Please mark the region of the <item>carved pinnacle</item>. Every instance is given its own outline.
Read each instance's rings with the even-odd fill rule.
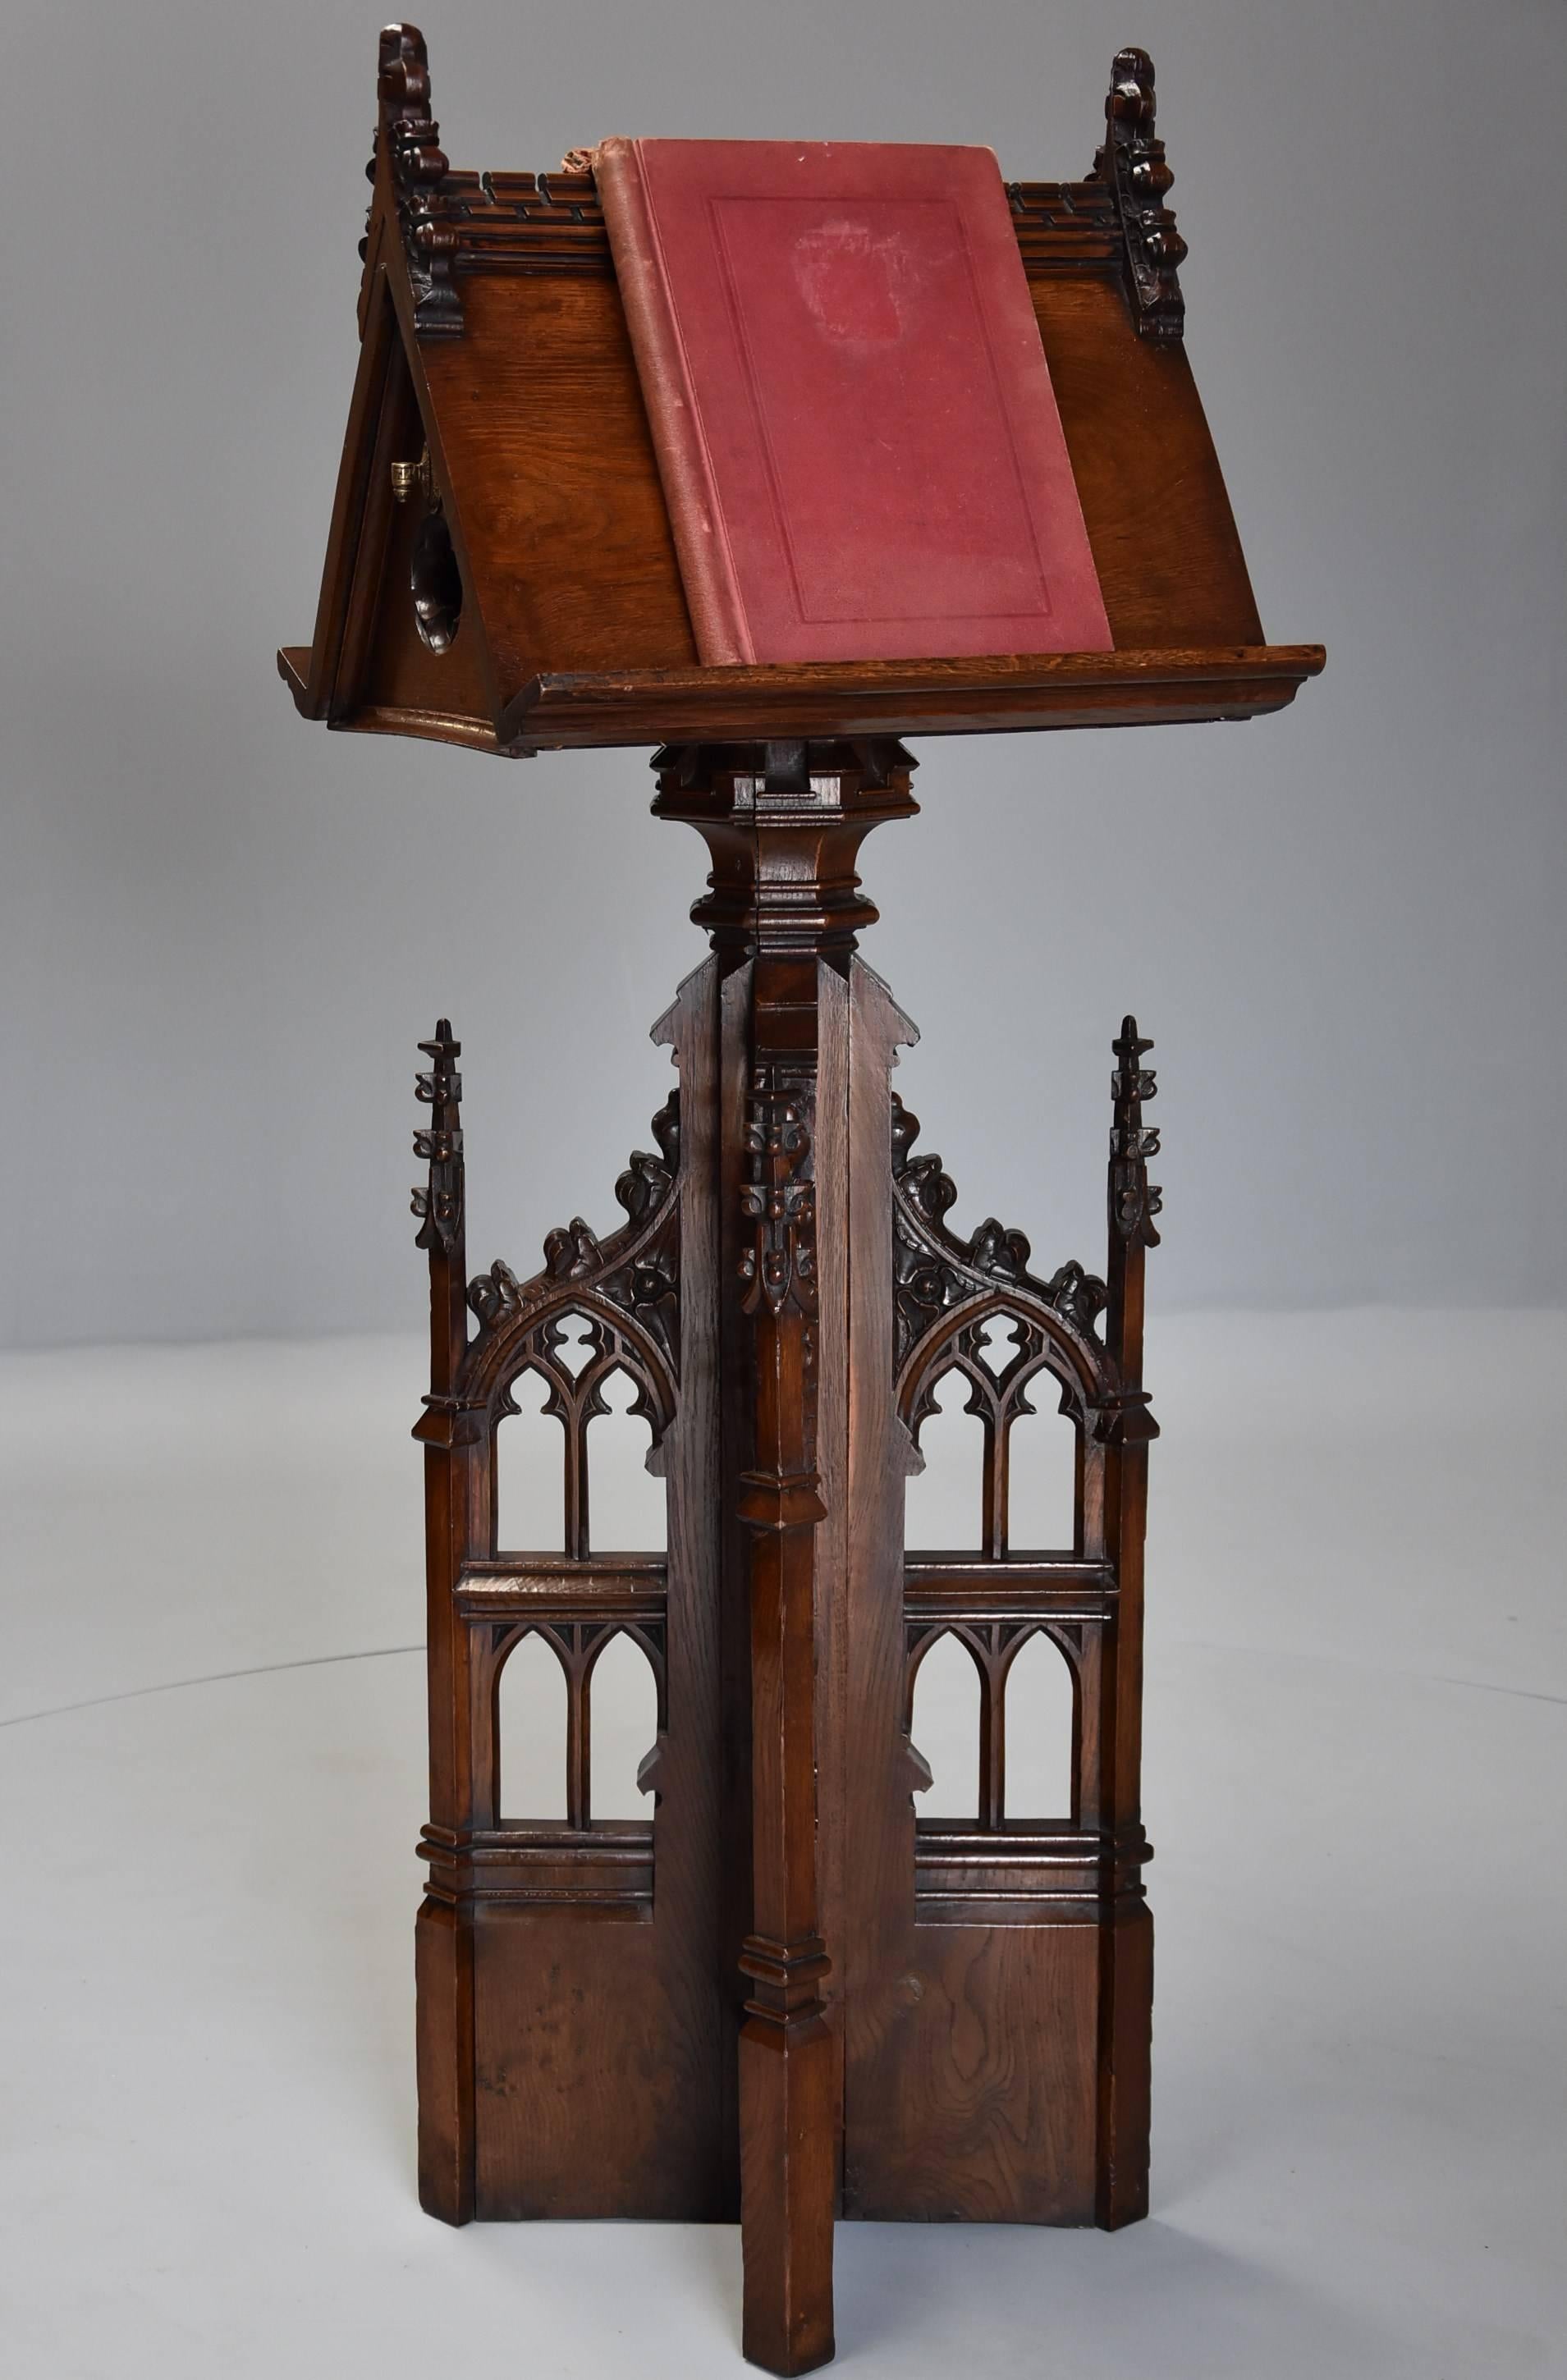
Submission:
[[[1139,334],[1162,342],[1183,337],[1184,308],[1176,272],[1189,251],[1165,202],[1173,179],[1162,141],[1156,137],[1156,93],[1153,64],[1146,50],[1128,46],[1115,56],[1106,106],[1107,140],[1095,158],[1094,175],[1109,188],[1120,215],[1130,295]]]
[[[398,23],[386,28],[380,36],[378,61],[379,123],[376,137],[377,154],[384,146],[392,174],[418,332],[420,336],[459,334],[464,327],[461,304],[452,275],[458,243],[456,233],[437,218],[432,201],[450,167],[439,144],[439,126],[430,114],[431,84],[427,47],[418,26]]]
[[[1160,1237],[1151,1219],[1161,1210],[1161,1192],[1148,1180],[1147,1160],[1160,1150],[1160,1130],[1142,1124],[1142,1103],[1157,1095],[1155,1072],[1141,1066],[1141,1059],[1154,1046],[1151,1040],[1138,1038],[1136,1017],[1125,1016],[1120,1038],[1111,1045],[1119,1064],[1111,1078],[1113,1107],[1109,1182],[1109,1209],[1111,1228],[1129,1243],[1148,1247],[1159,1245]]]
[[[411,1211],[422,1220],[416,1245],[450,1255],[461,1231],[464,1205],[463,1138],[460,1122],[461,1077],[455,1065],[462,1046],[453,1036],[449,1019],[439,1020],[432,1038],[419,1045],[432,1065],[416,1077],[416,1097],[432,1109],[431,1123],[414,1134],[414,1154],[429,1165],[428,1184],[412,1190]]]

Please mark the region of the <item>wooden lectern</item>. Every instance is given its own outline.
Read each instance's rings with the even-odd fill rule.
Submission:
[[[895,663],[699,667],[592,174],[458,174],[438,148],[423,39],[407,25],[383,33],[356,384],[312,646],[279,660],[306,717],[518,756],[571,747],[658,744],[656,815],[695,826],[712,863],[695,917],[712,946],[659,1025],[680,1084],[615,1187],[626,1222],[601,1241],[578,1219],[550,1234],[539,1273],[467,1272],[458,1045],[443,1021],[425,1047],[419,1231],[431,1281],[431,1381],[425,1405],[431,1810],[417,1936],[420,2197],[446,2222],[535,2216],[741,2219],[747,2357],[783,2374],[830,2358],[835,2217],[1124,2225],[1147,2212],[1151,1954],[1138,1770],[1148,1397],[1142,1384],[1144,1252],[1156,1242],[1147,1042],[1128,1017],[1114,1043],[1107,1272],[1034,1271],[1023,1234],[988,1220],[966,1241],[946,1226],[955,1190],[889,1085],[909,1024],[856,948],[874,915],[855,869],[869,829],[916,813],[904,735],[1240,719],[1284,707],[1323,653],[1264,644],[1226,494],[1184,352],[1176,235],[1147,55],[1116,57],[1102,148],[1083,181],[1013,184],[1008,194],[1115,644],[1111,653]],[[496,1714],[504,1663],[531,1633],[559,1656],[569,1708],[565,1821],[504,1820]],[[1069,1664],[1075,1709],[1072,1806],[1048,1821],[1008,1815],[1005,1720],[1008,1666],[1041,1631]],[[905,1550],[903,1496],[938,1382],[955,1373],[984,1428],[982,1550]],[[981,1679],[978,1806],[968,1822],[916,1818],[926,1767],[909,1732],[916,1671],[946,1633],[970,1654]],[[667,1556],[600,1547],[589,1522],[591,1427],[612,1373],[630,1376],[668,1498]],[[642,1648],[658,1682],[647,1822],[596,1820],[588,1781],[594,1664],[617,1633]],[[565,1554],[497,1543],[495,1438],[522,1373],[541,1377],[563,1439]],[[1069,1548],[1017,1548],[1008,1533],[1008,1441],[1044,1388],[1075,1426],[1075,1525]]]

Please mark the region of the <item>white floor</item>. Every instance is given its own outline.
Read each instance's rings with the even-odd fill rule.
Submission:
[[[839,2362],[867,2376],[1035,2371],[1051,2380],[1490,2380],[1567,2372],[1567,2042],[1561,1839],[1567,1742],[1566,1316],[1358,1314],[1156,1319],[1148,1368],[1166,1437],[1155,1452],[1148,1630],[1147,1795],[1159,1937],[1153,2217],[1124,2235],[845,2225],[837,2234]],[[0,1773],[6,1836],[0,2362],[9,2380],[426,2379],[431,2369],[700,2380],[738,2369],[738,2249],[733,2231],[623,2226],[440,2227],[419,2214],[413,2190],[410,1947],[423,1795],[417,1342],[33,1354],[0,1364],[6,1578]]]

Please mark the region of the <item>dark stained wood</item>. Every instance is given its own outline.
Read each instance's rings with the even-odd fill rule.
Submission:
[[[832,1651],[833,1742],[841,1789],[832,1801],[831,1830],[841,1875],[835,1938],[844,1945],[844,2126],[843,2211],[849,2218],[866,2214],[865,2170],[886,2117],[879,2058],[886,2033],[885,1982],[906,1975],[915,1866],[914,1790],[921,1782],[903,1721],[906,1669],[903,1561],[905,1485],[920,1460],[895,1401],[895,1267],[891,1189],[892,1104],[889,1079],[897,1047],[918,1038],[880,978],[857,957],[849,977],[850,1026],[843,1201],[853,1225],[844,1234],[845,1427],[839,1504],[844,1540]],[[906,2000],[894,1983],[900,2012]]]
[[[419,2185],[421,2206],[430,2214],[456,2227],[468,2223],[475,2214],[474,2072],[474,1928],[472,1910],[431,1897],[422,1905],[415,1927],[415,1969],[418,2010],[416,2060],[419,2114]]]
[[[1295,669],[1289,695],[1324,662],[1321,648],[1263,649],[1262,633],[1238,537],[1184,346],[1125,337],[1124,300],[1112,283],[1076,279],[1034,284],[1035,307],[1119,661],[1147,647],[1152,655],[1168,647],[1186,648],[1185,665],[1200,669],[1204,655],[1233,648],[1256,652],[1256,668]]]
[[[359,546],[394,364],[407,378],[397,338],[394,310],[382,275],[377,274],[373,304],[362,318],[360,353],[339,470],[312,644],[292,673],[279,661],[303,715],[313,719],[325,716],[340,674],[343,637],[357,575],[370,578],[376,574],[368,565],[361,574]]]
[[[309,670],[279,662],[304,714],[358,730],[423,735],[516,756],[574,746],[932,734],[1249,717],[1282,707],[1322,663],[1320,648],[1265,646],[1224,486],[1180,334],[1184,320],[1174,272],[1184,247],[1164,203],[1171,176],[1153,127],[1152,69],[1143,52],[1122,52],[1112,77],[1107,139],[1093,174],[1080,183],[1009,185],[1015,224],[1116,647],[1112,656],[999,656],[979,662],[704,670],[698,665],[661,484],[591,173],[475,175],[451,171],[437,143],[422,40],[411,27],[383,35],[381,103],[360,303],[364,342]],[[399,350],[418,423],[398,413],[395,444],[424,446],[465,589],[462,628],[445,657],[414,650],[404,554],[384,555],[390,341]],[[342,643],[345,618],[368,625],[369,648]]]
[[[758,732],[811,736],[973,733],[1250,718],[1284,708],[1326,659],[1320,647],[1179,650],[1143,650],[1103,655],[1055,655],[911,663],[805,664],[545,678],[526,689],[502,721],[502,735],[514,748],[530,750],[648,742],[652,721],[662,722],[665,740],[738,740],[747,717]]]
[[[610,671],[696,664],[697,656],[619,294],[612,279],[541,276],[479,278],[467,285],[465,335],[417,352],[426,419],[463,537],[465,561],[504,701],[538,674],[565,669]]]
[[[1147,2182],[1147,2050],[1151,1982],[1134,1747],[1113,1730],[1140,1691],[1140,1567],[1142,1509],[1129,1492],[1151,1434],[1127,1292],[1157,1201],[1145,1178],[1153,1146],[1136,1100],[1153,1094],[1129,1020],[1117,1051],[1134,1050],[1118,1078],[1110,1202],[1135,1237],[1113,1233],[1110,1284],[1071,1261],[1040,1276],[1024,1234],[988,1217],[963,1241],[945,1223],[957,1194],[938,1156],[918,1149],[919,1123],[882,1089],[878,1123],[890,1229],[882,1272],[882,1350],[862,1341],[855,1358],[868,1460],[849,1492],[867,1515],[850,1577],[852,1864],[847,1900],[853,1953],[846,2096],[844,2213],[877,2217],[1111,2223],[1129,2218]],[[884,1510],[942,1375],[962,1375],[984,1432],[981,1552],[909,1551],[893,1600],[885,1583],[886,1549],[902,1546],[901,1514]],[[1041,1630],[1058,1644],[1074,1674],[1074,1806],[1052,1823],[1007,1816],[1004,1715],[1007,1672],[1022,1645]],[[913,1820],[909,1798],[929,1778],[909,1731],[915,1675],[934,1642],[952,1632],[974,1659],[981,1682],[980,1799],[977,1822]],[[1057,1551],[1015,1550],[1008,1522],[1009,1434],[1043,1381],[1075,1425],[1078,1449],[1074,1544]],[[1012,1352],[998,1377],[980,1352],[987,1326],[1009,1323]],[[856,1204],[876,1214],[865,1160]],[[893,1446],[884,1444],[894,1413],[904,1425]],[[1096,1334],[1113,1304],[1109,1344]]]
[[[418,1077],[418,1096],[431,1110],[431,1123],[416,1135],[415,1150],[430,1170],[413,1202],[430,1264],[431,1388],[418,1433],[425,1446],[428,1688],[431,1839],[448,1852],[458,1852],[473,1794],[471,1751],[465,1718],[471,1706],[471,1633],[454,1619],[453,1596],[472,1536],[480,1451],[479,1418],[457,1390],[466,1337],[466,1203],[461,1127],[460,1045],[443,1018],[423,1050],[431,1065]],[[431,1888],[416,1924],[420,2110],[419,2161],[420,2201],[427,2211],[454,2225],[470,2220],[474,2206],[473,1898]]]
[[[870,910],[854,873],[859,842],[873,824],[911,812],[906,759],[893,747],[856,750],[784,743],[671,750],[662,756],[658,813],[697,825],[714,861],[710,892],[695,911],[744,993],[745,1098],[737,1148],[721,1174],[737,1192],[736,1262],[724,1285],[732,1317],[725,1344],[747,1396],[735,1421],[734,1514],[747,1541],[737,1546],[733,1606],[748,1616],[745,1794],[750,1809],[750,1922],[738,1961],[747,1982],[737,2068],[746,2355],[771,2371],[812,2370],[832,2354],[832,2240],[841,2165],[842,2039],[827,2003],[832,1968],[822,1931],[842,1860],[831,1808],[824,1826],[820,1766],[834,1715],[823,1695],[820,1654],[828,1607],[843,1595],[822,1496],[821,1390],[827,1385],[829,1438],[841,1445],[845,1378],[843,1305],[822,1311],[817,1172],[823,1154],[841,1179],[843,966]],[[830,1207],[829,1282],[838,1284],[847,1247],[841,1212]]]
[[[439,1026],[420,1088],[435,1113],[415,1146],[431,1171],[414,1198],[431,1272],[431,1389],[419,1429],[427,1462],[432,1815],[421,1845],[431,1876],[419,1938],[420,2166],[424,2204],[449,2221],[556,2213],[719,2219],[724,2213],[724,1998],[720,1984],[717,1539],[711,1463],[717,1426],[712,1267],[701,1264],[691,1296],[680,1295],[681,1254],[709,1245],[714,1227],[711,1161],[717,981],[711,966],[690,978],[658,1033],[674,1047],[698,1120],[687,1145],[673,1101],[653,1123],[658,1150],[637,1152],[614,1189],[626,1221],[601,1242],[580,1218],[548,1235],[543,1270],[524,1283],[504,1263],[468,1282],[462,1244],[465,1159],[451,1030]],[[543,1635],[561,1661],[569,1703],[567,1819],[515,1825],[503,1816],[495,1714],[506,1657],[528,1633]],[[588,1433],[613,1369],[629,1375],[657,1439],[671,1513],[668,1557],[594,1550]],[[659,1682],[659,1734],[643,1779],[656,1801],[650,1824],[595,1820],[587,1786],[593,1664],[615,1633],[640,1644]],[[496,1545],[495,1442],[522,1370],[543,1378],[562,1438],[566,1553],[542,1555]],[[574,1373],[560,1352],[565,1317],[584,1320],[587,1358]]]
[[[1324,662],[1320,647],[1267,647],[1184,346],[1180,258],[1146,54],[1117,56],[1096,170],[1080,182],[1009,185],[1011,204],[1116,644],[1110,654],[707,670],[698,666],[592,175],[578,158],[551,175],[454,173],[440,147],[422,37],[401,25],[382,35],[356,380],[312,645],[278,655],[298,710],[336,728],[427,737],[514,757],[557,747],[659,742],[657,814],[698,829],[711,870],[693,914],[713,946],[657,1026],[680,1084],[613,1188],[624,1220],[602,1236],[578,1216],[549,1233],[538,1271],[468,1273],[461,1050],[444,1019],[424,1048],[416,1211],[431,1279],[431,1388],[415,1435],[424,1447],[431,1802],[416,1941],[420,2203],[441,2219],[611,2216],[741,2221],[746,2356],[783,2374],[831,2358],[835,2217],[1124,2225],[1147,2213],[1152,1961],[1140,1796],[1144,1534],[1152,1420],[1143,1381],[1144,1263],[1157,1238],[1148,1042],[1128,1016],[1114,1045],[1106,1270],[1036,1267],[1024,1233],[989,1216],[965,1238],[948,1226],[957,1191],[890,1083],[913,1026],[856,947],[876,915],[856,871],[865,835],[916,810],[903,735],[1252,718],[1284,707]],[[940,1378],[963,1377],[984,1438],[978,1551],[905,1546],[905,1488]],[[1042,1634],[1068,1664],[1074,1701],[1070,1807],[1045,1820],[1008,1815],[1007,1681],[1020,1648]],[[980,1693],[978,1807],[961,1821],[916,1815],[930,1773],[911,1731],[919,1664],[949,1634],[974,1663]],[[613,1373],[630,1379],[667,1495],[667,1552],[598,1542],[592,1433]],[[556,1661],[566,1716],[563,1819],[516,1814],[501,1770],[505,1664],[530,1639]],[[591,1746],[597,1664],[618,1636],[647,1659],[658,1711],[638,1820],[594,1815]],[[562,1552],[499,1542],[496,1443],[529,1374],[560,1431]],[[1046,1389],[1077,1439],[1071,1544],[1019,1547],[1012,1524],[1012,1432]],[[986,1333],[1000,1321],[1012,1351],[992,1369]]]
[[[444,221],[437,200],[448,175],[448,160],[439,146],[439,126],[431,117],[429,60],[422,35],[416,27],[394,24],[381,34],[378,65],[379,117],[370,173],[383,203],[389,194],[395,216],[416,328],[421,337],[457,336],[464,328],[463,310],[453,273],[459,241]]]
[[[525,1285],[503,1264],[462,1285],[463,1153],[454,1041],[444,1024],[430,1044],[420,1236],[432,1264],[432,1390],[421,1429],[431,1466],[432,1794],[431,1890],[419,1933],[421,2135],[426,2203],[447,2217],[732,2213],[737,2179],[746,2270],[744,2351],[770,2371],[806,2372],[831,2356],[833,2216],[1121,2224],[1146,2208],[1149,1945],[1136,1780],[1142,1527],[1149,1417],[1141,1381],[1142,1260],[1154,1237],[1147,1045],[1129,1018],[1116,1045],[1108,1281],[1072,1262],[1038,1273],[1025,1235],[989,1218],[963,1240],[945,1222],[957,1193],[888,1083],[897,1044],[915,1033],[854,946],[873,914],[856,867],[868,831],[914,810],[907,758],[895,744],[780,741],[664,749],[656,811],[699,829],[713,869],[695,913],[715,948],[659,1029],[679,1054],[682,1090],[616,1186],[626,1223],[602,1242],[580,1218],[549,1234],[542,1273]],[[984,1545],[978,1556],[902,1550],[902,1493],[935,1378],[954,1366],[968,1378],[985,1426]],[[549,1825],[502,1819],[494,1715],[501,1666],[530,1629],[553,1641],[569,1692],[566,1820]],[[653,1827],[593,1820],[587,1762],[593,1658],[616,1628],[643,1643],[661,1682]],[[613,1363],[638,1380],[671,1493],[668,1558],[594,1548],[588,1427]],[[1004,1695],[1011,1660],[1042,1629],[1071,1661],[1076,1702],[1073,1808],[1047,1824],[1006,1815]],[[953,1631],[984,1680],[985,1788],[976,1822],[917,1821],[912,1798],[929,1775],[909,1735],[914,1674],[932,1642]],[[564,1556],[526,1555],[495,1545],[494,1441],[521,1366],[541,1374],[563,1434]],[[1045,1378],[1080,1436],[1074,1543],[1052,1552],[1014,1548],[1008,1524],[1009,1433]],[[998,1379],[980,1360],[979,1333],[998,1317],[1013,1323],[1014,1356]],[[555,1355],[568,1313],[587,1320],[588,1361],[573,1374]],[[480,1329],[465,1338],[458,1285]]]
[[[422,426],[400,346],[395,355],[361,534],[364,561],[357,577],[357,601],[346,624],[333,724],[386,711],[419,718],[430,715],[457,720],[492,744],[491,687],[482,639],[466,611],[448,650],[433,651],[419,634],[412,589],[417,542],[426,524],[435,518],[421,503],[395,504],[389,488],[392,460],[417,461],[423,444]]]
[[[907,1965],[863,2019],[864,2057],[852,2078],[849,2212],[872,2220],[959,2220],[1084,2225],[1093,2221],[1095,2136],[1094,2010],[1098,1962],[1096,1928],[983,1923],[926,1925],[910,1936]]]
[[[1182,339],[1184,310],[1176,271],[1188,252],[1166,201],[1172,181],[1162,140],[1156,137],[1156,95],[1152,60],[1140,47],[1127,47],[1115,56],[1106,104],[1107,137],[1095,160],[1094,176],[1111,194],[1121,228],[1126,292],[1139,335],[1166,345]]]
[[[1106,1334],[1121,1385],[1099,1427],[1106,1446],[1105,1549],[1117,1581],[1117,1609],[1099,1682],[1097,1738],[1099,1803],[1115,1859],[1108,1876],[1110,1919],[1101,1928],[1097,2222],[1111,2229],[1147,2215],[1148,2201],[1149,2081],[1152,1990],[1152,1922],[1142,1898],[1138,1865],[1143,1851],[1140,1800],[1144,1561],[1149,1439],[1155,1434],[1142,1381],[1146,1252],[1157,1244],[1160,1193],[1148,1180],[1148,1161],[1160,1148],[1159,1130],[1144,1123],[1143,1105],[1157,1094],[1155,1075],[1143,1062],[1152,1047],[1129,1014],[1114,1045],[1113,1114],[1107,1190],[1109,1240]]]

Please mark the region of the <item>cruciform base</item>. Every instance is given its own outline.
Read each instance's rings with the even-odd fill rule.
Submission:
[[[426,1184],[414,1195],[431,1281],[431,1389],[425,1402],[431,1810],[417,1942],[421,2203],[442,2219],[612,2216],[742,2222],[745,2355],[776,2374],[808,2372],[832,2356],[832,2247],[837,2217],[1121,2225],[1146,2213],[1151,1948],[1138,1794],[1143,1541],[1149,1411],[1141,1383],[1143,1255],[1157,1239],[1142,1105],[1155,1087],[1132,1018],[1115,1043],[1107,1273],[1030,1271],[1028,1242],[990,1219],[963,1241],[945,1223],[956,1192],[890,1086],[897,1046],[915,1033],[855,944],[874,916],[854,868],[870,827],[914,812],[908,755],[889,740],[666,747],[655,812],[698,827],[713,864],[698,917],[713,945],[654,1033],[671,1047],[680,1087],[615,1188],[626,1221],[601,1241],[579,1219],[550,1235],[541,1273],[467,1275],[458,1046],[443,1023],[426,1048]],[[1074,1710],[1071,1807],[1041,1819],[1007,1811],[1006,1677],[1022,1645],[1042,1634],[1068,1665]],[[985,1443],[978,1550],[905,1548],[904,1494],[939,1382],[958,1375]],[[589,1529],[589,1428],[612,1375],[629,1378],[668,1499],[667,1550],[606,1550]],[[567,1702],[565,1816],[541,1823],[512,1811],[499,1761],[505,1663],[534,1634],[558,1657]],[[951,1634],[979,1676],[978,1800],[971,1820],[917,1819],[928,1770],[910,1731],[919,1664]],[[646,1656],[657,1685],[657,1736],[638,1776],[651,1812],[638,1823],[593,1816],[589,1725],[595,1664],[622,1634]],[[536,1375],[563,1432],[563,1549],[516,1550],[497,1542],[496,1439],[522,1375]],[[1019,1548],[1008,1522],[1011,1431],[1045,1382],[1076,1433],[1073,1544]]]

